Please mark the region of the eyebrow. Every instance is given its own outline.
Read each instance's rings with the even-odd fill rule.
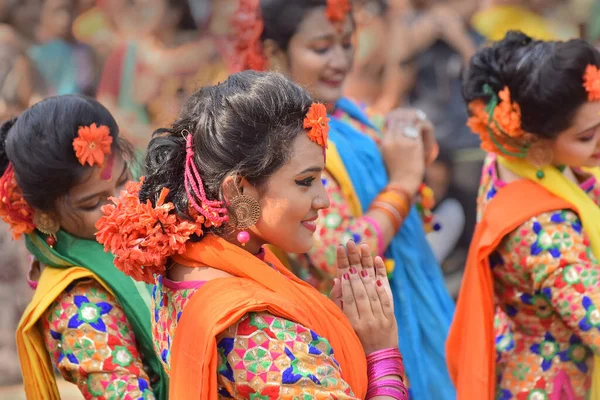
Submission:
[[[323,168],[315,166],[311,167],[310,167],[298,173],[297,175],[300,175],[311,172],[320,172],[324,169]]]
[[[586,133],[591,129],[596,128],[599,124],[600,126],[600,120],[599,120],[591,124],[580,131],[576,134],[577,136],[582,135]]]
[[[100,192],[96,193],[94,193],[81,198],[76,201],[78,203],[84,203],[100,195]],[[128,170],[128,168],[127,163],[124,163],[123,169],[120,175],[119,176],[119,180]]]

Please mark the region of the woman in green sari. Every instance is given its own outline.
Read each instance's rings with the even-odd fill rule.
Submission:
[[[29,282],[36,290],[32,301],[26,310],[17,330],[17,342],[27,399],[60,399],[52,369],[57,369],[64,378],[78,386],[85,398],[124,399],[166,399],[166,380],[160,363],[152,348],[149,304],[150,294],[148,286],[136,284],[113,266],[113,259],[94,239],[95,223],[101,215],[101,208],[131,177],[132,150],[120,139],[118,126],[108,110],[96,101],[82,96],[67,95],[47,99],[26,110],[17,118],[4,123],[0,129],[0,217],[11,226],[14,239],[24,236],[28,250],[39,262],[39,280]]]

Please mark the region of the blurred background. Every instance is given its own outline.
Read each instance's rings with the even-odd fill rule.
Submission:
[[[18,115],[21,111],[45,97],[59,94],[80,93],[98,98],[116,117],[122,131],[138,148],[143,149],[150,139],[153,130],[170,122],[175,118],[184,99],[199,87],[225,80],[228,68],[222,57],[231,36],[229,20],[239,0],[0,0],[0,116],[2,120]],[[475,222],[475,203],[483,154],[479,149],[477,139],[465,126],[467,115],[460,91],[461,72],[475,50],[489,41],[502,38],[507,30],[519,29],[532,36],[543,39],[584,38],[600,46],[600,0],[355,0],[353,9],[356,26],[354,67],[345,85],[346,95],[361,101],[382,112],[401,106],[417,107],[425,111],[434,124],[441,151],[439,159],[426,173],[426,181],[435,191],[438,204],[436,213],[443,230],[429,234],[429,240],[443,266],[449,288],[456,295]],[[21,314],[32,295],[25,279],[30,261],[21,243],[11,241],[6,227],[0,224],[0,399],[24,399],[14,340],[14,332]],[[64,384],[63,399],[82,398],[74,385]]]

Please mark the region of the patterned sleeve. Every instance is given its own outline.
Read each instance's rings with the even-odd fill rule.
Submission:
[[[144,369],[140,354],[138,352],[133,331],[123,311],[114,297],[95,280],[90,279],[76,282],[67,288],[47,310],[41,321],[46,345],[54,365],[65,379],[77,385],[86,399],[154,399],[148,375]]]
[[[219,390],[220,398],[249,399],[275,399],[284,398],[321,399],[325,398],[356,399],[347,383],[342,379],[340,368],[335,358],[329,342],[312,331],[300,325],[267,313],[250,313],[217,337],[218,352],[220,356],[218,371]]]
[[[535,307],[544,324],[543,312],[557,313],[565,324],[576,333],[576,344],[582,341],[596,353],[600,355],[600,281],[597,260],[592,252],[589,239],[583,230],[579,217],[571,211],[563,210],[543,214],[529,221],[510,235],[506,250],[526,261],[529,267],[528,271],[534,284],[535,294],[521,296],[522,301]],[[543,342],[537,351],[542,351]],[[545,341],[553,341],[548,336]],[[547,303],[549,307],[544,307],[543,302]]]
[[[308,254],[311,264],[328,277],[335,276],[336,270],[335,264],[336,258],[336,249],[339,244],[343,244],[352,239],[357,243],[367,243],[376,255],[380,246],[377,229],[373,225],[369,218],[361,217],[357,218],[353,217],[350,207],[338,183],[328,172],[324,172],[322,178],[330,200],[330,207],[322,211],[320,217],[317,221],[317,231],[314,237],[317,245],[312,247]]]

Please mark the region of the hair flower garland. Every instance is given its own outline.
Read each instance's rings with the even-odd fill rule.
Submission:
[[[21,190],[17,183],[14,173],[13,165],[10,162],[4,174],[0,178],[0,218],[11,227],[12,233],[12,237],[15,241],[20,238],[22,234],[29,234],[35,230],[35,226],[33,219],[34,210],[32,209],[24,198]]]
[[[348,0],[327,0],[326,17],[333,23],[340,22],[344,21],[345,17],[349,13],[351,8]]]
[[[247,69],[251,69],[259,71],[264,71],[267,66],[267,61],[263,53],[262,45],[260,40],[264,27],[264,23],[262,19],[259,0],[240,0],[238,8],[232,16],[230,20],[234,32],[233,39],[233,53],[231,56],[233,65],[232,68],[233,72]]]
[[[104,245],[105,251],[111,251],[115,256],[115,266],[127,275],[138,281],[154,284],[154,274],[164,274],[167,258],[175,254],[182,254],[190,237],[195,234],[199,236],[203,234],[202,227],[205,221],[201,215],[194,221],[183,220],[173,213],[174,207],[173,203],[165,201],[169,193],[169,189],[163,188],[154,207],[149,200],[144,203],[139,202],[139,192],[143,182],[143,178],[138,182],[129,182],[118,198],[109,198],[113,203],[102,207],[103,216],[96,223],[97,232],[96,237],[97,241]]]
[[[108,127],[104,125],[98,126],[94,123],[89,126],[83,126],[78,129],[78,135],[73,141],[73,147],[76,153],[76,156],[82,166],[87,163],[90,167],[96,165],[101,166],[103,165],[105,156],[111,153],[111,146],[113,139],[110,135],[110,131]]]
[[[588,93],[588,101],[595,101],[600,100],[600,70],[597,66],[589,64],[586,68],[584,76],[584,81],[583,85]]]
[[[308,133],[310,139],[324,148],[327,148],[327,144],[329,128],[329,119],[327,116],[327,111],[325,106],[320,103],[313,103],[310,108],[304,120],[303,124],[304,128],[309,130]]]
[[[467,124],[474,133],[480,136],[482,149],[502,155],[517,158],[525,158],[530,144],[527,136],[521,125],[521,111],[518,103],[511,100],[510,89],[506,86],[497,94],[489,85],[485,84],[483,89],[485,94],[490,96],[490,100],[486,103],[480,99],[470,102],[468,106],[470,114]]]

